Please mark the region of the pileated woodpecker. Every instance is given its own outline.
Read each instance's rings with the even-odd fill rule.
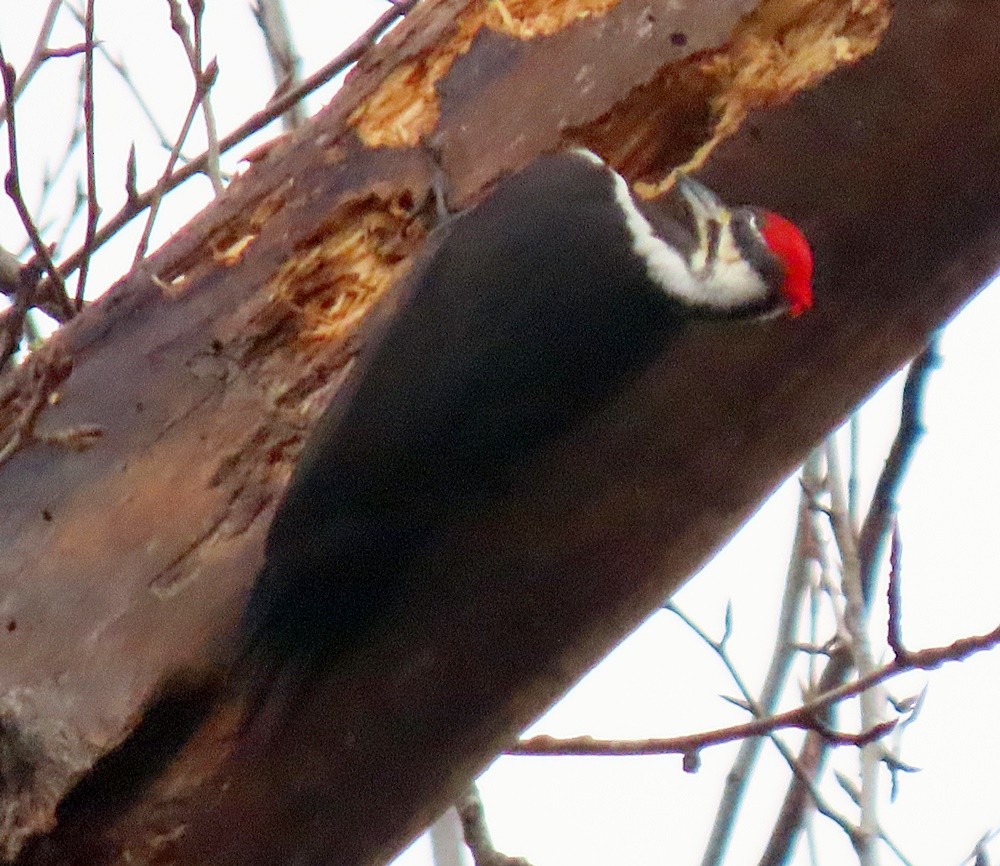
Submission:
[[[788,220],[763,210],[725,207],[707,187],[684,175],[678,178],[670,208],[633,198],[628,183],[592,152],[575,150],[542,157],[501,183],[481,204],[445,225],[446,237],[395,291],[388,324],[365,341],[356,374],[328,410],[309,441],[271,526],[264,567],[250,595],[244,621],[247,652],[270,666],[320,666],[374,628],[407,595],[397,576],[441,527],[489,509],[525,463],[558,440],[645,369],[684,325],[696,319],[795,316],[812,306],[812,255],[803,234]]]

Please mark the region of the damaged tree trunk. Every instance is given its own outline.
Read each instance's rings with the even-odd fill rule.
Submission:
[[[1000,262],[1000,43],[1000,10],[989,0],[792,0],[675,2],[671,0],[427,0],[363,60],[332,104],[233,184],[221,198],[0,385],[0,422],[8,438],[37,407],[36,430],[50,435],[100,427],[100,443],[83,453],[30,441],[0,469],[0,642],[0,851],[21,863],[378,863],[387,859],[451,802],[477,772],[714,552],[804,455],[983,283]],[[646,373],[636,392],[572,434],[487,519],[454,529],[400,578],[416,585],[407,617],[341,666],[290,713],[248,730],[239,727],[238,697],[220,704],[202,724],[167,703],[160,734],[186,744],[172,762],[153,738],[88,778],[88,769],[123,740],[167,681],[196,682],[225,666],[272,511],[304,437],[360,349],[354,327],[420,254],[432,222],[428,193],[439,164],[454,210],[478,200],[495,180],[546,150],[573,143],[590,146],[651,193],[675,166],[692,167],[727,200],[753,202],[785,213],[805,229],[817,253],[817,308],[799,321],[694,330]]]

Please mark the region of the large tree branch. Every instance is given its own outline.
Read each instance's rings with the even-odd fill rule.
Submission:
[[[40,434],[90,423],[105,432],[99,445],[80,455],[34,443],[13,456],[0,472],[0,578],[6,619],[0,705],[4,754],[18,756],[17,783],[3,788],[7,850],[52,824],[56,802],[95,759],[120,741],[165,676],[225,664],[242,599],[260,561],[262,535],[304,434],[350,365],[353,326],[422,249],[434,156],[448,175],[451,204],[459,208],[543,149],[579,141],[595,147],[635,179],[656,181],[681,162],[703,160],[715,133],[736,133],[715,148],[703,175],[724,197],[776,207],[807,228],[819,262],[818,308],[794,324],[701,328],[671,347],[629,394],[532,466],[501,508],[473,524],[456,526],[401,578],[415,587],[407,612],[286,714],[266,708],[260,725],[239,730],[234,697],[199,727],[178,758],[126,801],[79,795],[60,811],[58,827],[23,853],[23,863],[80,862],[276,863],[371,863],[387,857],[452,801],[480,769],[715,550],[814,444],[972,294],[1000,261],[999,92],[980,83],[1000,78],[993,0],[901,1],[877,51],[850,65],[878,43],[887,13],[881,3],[770,0],[741,22],[742,3],[608,0],[582,18],[580,1],[478,4],[467,0],[429,0],[367,55],[333,104],[258,163],[195,221],[55,338],[74,370],[35,424]],[[21,416],[35,372],[29,367],[0,385],[0,425]],[[843,68],[782,106],[754,110],[811,83],[836,62]]]

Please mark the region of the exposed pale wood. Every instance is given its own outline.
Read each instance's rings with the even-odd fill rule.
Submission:
[[[57,830],[24,850],[24,864],[141,862],[370,864],[386,859],[458,794],[472,776],[717,548],[811,447],[973,293],[1000,262],[1000,43],[1000,11],[991,0],[900,0],[879,50],[779,107],[757,112],[712,155],[703,175],[725,197],[773,206],[801,222],[817,248],[817,310],[795,323],[699,329],[661,358],[635,389],[533,466],[504,507],[473,525],[458,526],[402,579],[419,585],[416,604],[361,657],[349,659],[287,718],[269,717],[241,738],[234,735],[234,711],[223,706],[138,802],[115,809],[98,797],[62,813]],[[269,515],[303,437],[355,349],[327,308],[353,272],[376,288],[400,276],[423,241],[428,217],[408,215],[426,196],[431,163],[422,148],[367,149],[349,129],[348,117],[396,66],[450,40],[463,0],[438,0],[409,18],[353,76],[342,96],[55,340],[74,368],[38,424],[47,431],[98,423],[105,437],[85,454],[32,445],[0,469],[0,600],[3,828],[11,852],[23,835],[49,827],[57,802],[76,777],[125,735],[159,682],[174,672],[224,665],[243,594],[255,572]],[[708,131],[705,93],[693,86],[676,98],[691,52],[722,44],[735,29],[742,4],[707,1],[673,12],[671,3],[623,1],[603,18],[583,19],[554,36],[525,41],[484,31],[438,85],[442,100],[432,139],[457,205],[466,203],[497,175],[566,140],[593,143],[636,177],[654,178],[693,153]],[[362,254],[345,270],[329,239],[372,219]],[[25,374],[19,392],[0,398],[0,423],[9,422],[30,387]],[[671,105],[670,121],[641,109],[658,95]],[[574,73],[586,56],[595,87],[584,93]]]

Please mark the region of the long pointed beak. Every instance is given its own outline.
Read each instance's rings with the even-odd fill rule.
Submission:
[[[710,189],[685,173],[678,173],[676,179],[676,188],[682,196],[696,221],[700,226],[709,221],[725,223],[728,219],[730,213],[728,209]]]
[[[678,173],[676,180],[676,188],[686,205],[692,220],[697,246],[690,259],[691,265],[697,269],[708,268],[716,258],[722,233],[730,220],[731,212],[710,189],[684,173]]]

